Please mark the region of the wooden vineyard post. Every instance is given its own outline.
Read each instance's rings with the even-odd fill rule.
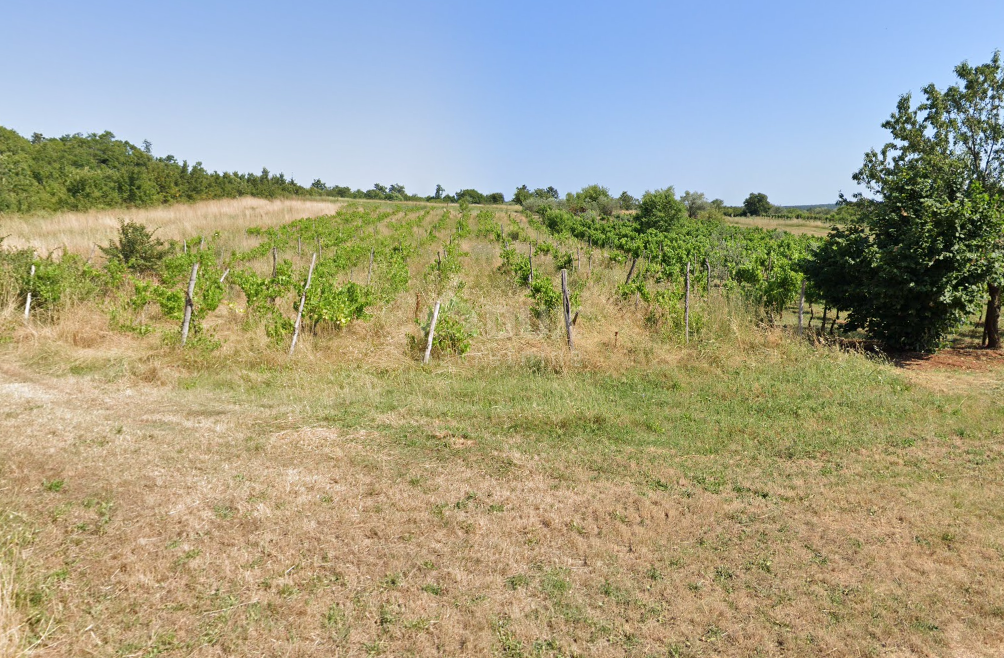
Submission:
[[[30,269],[29,284],[29,289],[26,296],[26,302],[24,314],[25,321],[28,321],[30,318],[30,310],[32,298],[32,295],[30,287],[34,277],[35,273],[35,266],[36,265],[32,264]]]
[[[219,281],[220,284],[222,285],[227,277],[230,271],[230,268],[227,268],[222,275]]]
[[[198,251],[202,251],[204,247],[205,243],[205,239],[203,235],[200,240],[200,243]]]
[[[707,272],[706,293],[707,297],[710,298],[711,290],[711,269],[710,260],[706,258],[705,263]]]
[[[638,259],[636,256],[632,261],[627,277],[625,281],[625,285],[629,284],[632,276],[634,272]]]
[[[566,329],[567,343],[570,351],[574,351],[574,344],[572,330],[572,323],[570,305],[570,300],[567,282],[567,270],[561,269],[561,278],[563,305],[563,312]]]
[[[532,286],[533,280],[533,265],[532,261],[533,255],[533,243],[529,243],[529,254],[528,258],[529,264],[529,268],[528,283]]]
[[[316,238],[316,242],[317,246],[316,255],[319,259],[322,255],[321,248],[321,240],[319,234]]]
[[[372,271],[373,267],[374,255],[374,249],[371,248],[367,278],[367,282],[366,284],[368,288],[371,283]]]
[[[577,272],[581,270],[581,251],[579,245],[577,245],[576,258],[577,256],[576,269]]]
[[[801,285],[801,290],[799,303],[798,318],[798,335],[802,335],[803,331],[804,304],[805,298],[805,290],[806,284],[804,278]]]
[[[310,285],[314,268],[317,260],[318,255],[316,253],[312,255],[312,259],[308,274],[308,278],[304,287],[302,294],[294,327],[294,332],[289,353],[290,358],[293,355],[297,342],[301,326],[303,309],[304,309],[306,295]]]
[[[302,237],[298,235],[297,242],[297,256],[301,255],[302,251]]]
[[[428,364],[434,339],[434,331],[440,309],[440,303],[438,300],[435,305],[428,335],[427,346],[423,358],[423,364]]]
[[[191,318],[194,306],[194,293],[199,263],[197,260],[193,265],[186,293],[184,311],[183,322],[181,332],[181,345],[185,346],[188,336]]]
[[[689,325],[690,307],[691,267],[689,261],[686,268],[685,291],[685,342],[689,344]]]
[[[277,278],[277,248],[273,246],[271,251],[273,264],[271,277],[273,280]],[[276,298],[272,295],[269,299],[269,304],[274,306]]]

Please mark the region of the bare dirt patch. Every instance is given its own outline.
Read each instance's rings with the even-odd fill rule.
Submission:
[[[910,381],[935,391],[944,392],[961,392],[976,387],[987,387],[995,389],[1004,386],[1004,351],[977,349],[964,349],[955,348],[943,350],[933,354],[913,353],[897,354],[891,355],[893,362],[903,370]]]

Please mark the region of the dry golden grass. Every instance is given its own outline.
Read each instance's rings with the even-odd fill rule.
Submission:
[[[802,220],[792,219],[780,219],[764,217],[726,217],[725,222],[736,226],[749,227],[757,227],[772,230],[784,230],[797,235],[825,236],[829,233],[830,225],[825,221]]]
[[[247,227],[280,224],[301,218],[333,214],[343,202],[324,199],[290,199],[268,200],[246,197],[238,199],[226,199],[142,209],[116,209],[34,216],[0,215],[0,236],[5,236],[4,245],[17,248],[32,247],[43,257],[58,249],[89,256],[94,245],[104,246],[116,235],[120,221],[135,221],[157,230],[157,236],[166,239],[184,239],[199,235],[211,235],[217,231],[236,243],[223,245],[229,248],[242,248],[244,231]]]
[[[316,425],[291,406],[239,403],[225,393],[177,391],[128,378],[106,383],[91,378],[42,376],[9,363],[0,370],[0,434],[6,461],[0,500],[30,523],[34,537],[21,582],[59,626],[34,655],[365,655],[532,655],[535,641],[545,655],[869,655],[995,655],[1004,642],[1004,546],[998,524],[972,521],[1000,514],[986,490],[1003,475],[1001,446],[981,445],[979,463],[971,457],[976,446],[958,441],[897,451],[871,450],[779,464],[695,457],[672,465],[651,461],[646,477],[664,484],[654,488],[602,476],[566,458],[528,453],[515,441],[484,451],[477,441],[432,426],[415,439],[428,448],[415,452],[378,433]],[[687,475],[708,468],[726,474],[727,487],[705,489]],[[289,386],[306,387],[319,382],[290,374]],[[64,480],[59,491],[43,485]]]
[[[21,633],[23,621],[15,606],[15,585],[16,581],[13,551],[9,551],[9,556],[6,552],[0,559],[0,656],[16,656],[23,644]]]

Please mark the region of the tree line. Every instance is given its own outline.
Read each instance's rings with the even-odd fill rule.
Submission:
[[[0,212],[24,212],[82,210],[127,206],[138,207],[251,195],[266,198],[307,194],[307,190],[281,173],[274,175],[264,168],[260,174],[231,172],[208,172],[199,161],[192,165],[173,156],[157,157],[152,154],[149,141],[140,146],[118,139],[110,132],[68,135],[49,139],[36,132],[29,140],[10,129],[0,127]]]

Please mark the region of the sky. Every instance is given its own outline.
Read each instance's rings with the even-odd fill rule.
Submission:
[[[933,82],[941,88],[954,82],[953,68],[963,60],[983,64],[1004,44],[1004,3],[968,1],[719,2],[467,1],[267,2],[80,2],[3,0],[0,46],[0,125],[30,137],[109,131],[136,144],[149,139],[156,155],[173,155],[218,171],[282,172],[305,185],[314,180],[368,190],[375,183],[402,183],[411,194],[429,195],[441,183],[450,193],[466,187],[511,196],[517,186],[555,187],[563,194],[594,183],[638,196],[650,189],[694,190],[736,206],[754,191],[781,205],[828,203],[857,190],[851,179],[865,152],[888,141],[882,125],[900,97]]]

